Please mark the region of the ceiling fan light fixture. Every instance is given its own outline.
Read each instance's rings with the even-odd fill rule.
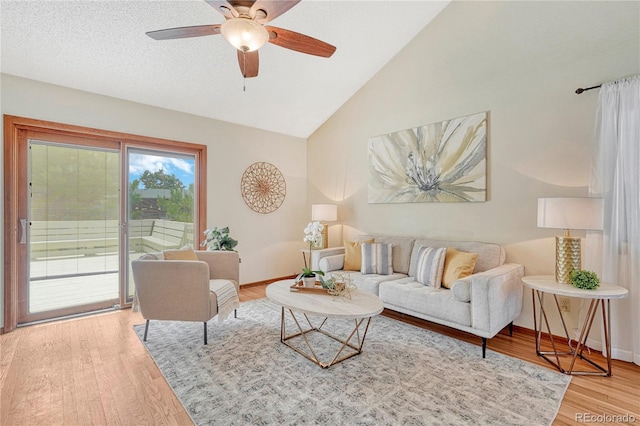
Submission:
[[[265,44],[269,39],[269,34],[264,26],[248,18],[242,17],[227,19],[221,26],[220,30],[225,39],[233,46],[240,51],[249,52],[257,50]]]

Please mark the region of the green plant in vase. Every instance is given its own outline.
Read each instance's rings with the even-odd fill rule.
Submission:
[[[600,284],[600,280],[595,272],[584,270],[573,270],[570,274],[570,280],[573,285],[577,288],[590,290],[598,288]]]
[[[229,227],[214,227],[204,231],[205,240],[200,243],[201,248],[206,246],[208,251],[234,251],[238,241],[229,236]]]
[[[314,278],[315,280],[316,275],[324,276],[324,272],[322,271],[316,270],[312,270],[305,265],[305,266],[306,267],[302,268],[302,272],[296,277],[296,281],[300,281],[303,278]]]
[[[308,223],[304,230],[305,236],[303,240],[305,243],[309,243],[309,250],[311,251],[313,246],[318,244],[322,237],[323,225],[317,221]],[[311,287],[315,286],[315,279],[316,275],[324,276],[324,272],[316,270],[311,270],[311,266],[307,264],[307,259],[303,251],[304,266],[301,273],[296,278],[296,283],[303,279],[305,287]]]

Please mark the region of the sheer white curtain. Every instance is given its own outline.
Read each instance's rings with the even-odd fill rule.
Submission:
[[[604,282],[616,284],[629,289],[629,296],[625,299],[611,301],[611,327],[612,357],[640,365],[640,75],[613,82],[603,84],[600,90],[596,118],[596,130],[590,190],[590,195],[604,199],[604,227],[602,235],[588,235],[588,248],[595,248],[587,257],[593,260],[592,266]]]

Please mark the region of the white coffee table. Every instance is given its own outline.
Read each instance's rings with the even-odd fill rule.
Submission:
[[[352,291],[350,299],[344,297],[289,291],[294,280],[282,280],[270,284],[266,290],[267,297],[272,301],[282,306],[281,315],[281,342],[323,368],[327,368],[331,366],[361,353],[372,316],[380,314],[383,310],[382,300],[376,295],[357,289]],[[342,344],[336,355],[328,362],[323,362],[319,360],[313,347],[306,334],[313,332],[319,332]],[[353,319],[355,324],[354,329],[345,340],[322,329],[328,318],[343,319]],[[286,331],[285,310],[289,313],[297,327],[298,331],[288,335]],[[303,350],[290,343],[289,340],[299,336],[303,337],[309,352]],[[303,329],[296,313],[303,316],[309,326],[307,329]],[[308,315],[321,317],[319,326],[313,325]],[[364,332],[360,336],[360,329],[364,324]]]

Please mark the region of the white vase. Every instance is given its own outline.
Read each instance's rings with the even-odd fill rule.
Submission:
[[[310,288],[314,288],[316,279],[315,274],[314,276],[308,277],[303,277],[304,288],[305,287]]]

